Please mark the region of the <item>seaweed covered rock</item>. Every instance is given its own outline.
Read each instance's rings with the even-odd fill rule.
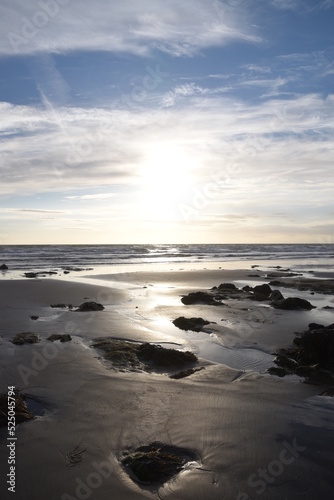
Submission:
[[[162,484],[169,480],[182,470],[186,463],[194,460],[198,457],[194,452],[185,449],[167,445],[161,443],[155,442],[147,446],[142,446],[131,452],[126,453],[124,457],[121,461],[122,465],[130,472],[130,475],[134,481],[146,484],[158,483]]]
[[[40,337],[35,333],[31,332],[25,332],[17,334],[12,340],[12,343],[16,345],[22,345],[26,343],[32,344],[37,343],[40,341]]]
[[[182,351],[164,348],[159,345],[144,343],[139,344],[134,342],[107,338],[95,339],[97,340],[93,343],[93,347],[102,349],[105,353],[105,358],[112,362],[114,366],[120,369],[141,369],[145,370],[164,369],[178,369],[183,368],[190,364],[196,363],[197,359],[196,355],[189,351]]]
[[[8,414],[9,402],[15,400],[15,406],[13,406],[15,413],[15,420],[16,424],[32,419],[33,417],[32,413],[28,409],[26,404],[25,399],[26,398],[24,394],[16,390],[9,400],[7,393],[0,393],[0,427],[8,425]]]
[[[173,321],[173,324],[177,327],[183,330],[187,331],[189,330],[197,332],[201,332],[206,325],[210,324],[210,322],[205,320],[202,318],[191,318],[179,317]]]
[[[310,302],[305,299],[303,299],[296,297],[288,297],[288,298],[281,300],[280,300],[273,302],[273,306],[278,309],[287,310],[310,310],[316,307],[310,303]]]
[[[197,303],[211,305],[221,305],[221,302],[208,292],[199,291],[197,292],[191,292],[187,295],[181,298],[181,302],[186,305],[196,304]]]
[[[140,361],[144,362],[146,366],[159,367],[181,367],[189,363],[193,363],[197,361],[196,355],[189,351],[180,351],[173,349],[167,349],[160,346],[147,343],[142,343],[144,344],[140,344],[137,350],[137,356]]]
[[[104,306],[101,304],[91,301],[89,302],[85,302],[80,305],[76,311],[79,312],[97,311],[101,311],[104,310]]]

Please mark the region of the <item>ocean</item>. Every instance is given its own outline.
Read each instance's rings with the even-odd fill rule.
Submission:
[[[120,265],[143,264],[188,263],[212,262],[221,263],[246,262],[251,263],[265,261],[274,263],[287,261],[296,263],[301,267],[308,267],[313,265],[330,270],[334,269],[334,244],[184,244],[176,245],[172,244],[140,245],[135,245],[0,245],[0,264],[6,264],[10,270],[23,270],[28,271],[52,269],[81,268],[94,268]]]

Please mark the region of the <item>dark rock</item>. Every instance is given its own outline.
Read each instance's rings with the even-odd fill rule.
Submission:
[[[68,334],[52,334],[52,335],[48,337],[48,340],[53,342],[56,341],[60,340],[60,342],[68,342],[72,340],[72,337]]]
[[[323,384],[329,380],[333,380],[334,370],[334,324],[324,327],[315,323],[311,323],[308,330],[304,332],[294,339],[294,346],[290,348],[280,350],[275,361],[279,366],[285,369],[287,368],[299,376],[307,377],[313,382]]]
[[[288,375],[288,373],[284,368],[278,367],[272,367],[268,368],[267,372],[273,375],[279,376],[280,377],[284,377],[284,376]]]
[[[104,306],[101,304],[94,302],[85,302],[81,304],[76,311],[77,312],[98,311],[100,311],[104,310]]]
[[[31,413],[28,409],[25,401],[26,397],[25,395],[17,390],[15,390],[13,396],[11,396],[15,401],[15,406],[12,407],[15,413],[15,420],[16,424],[21,423],[25,421],[33,419],[33,415]],[[8,412],[9,408],[8,401],[8,394],[3,392],[0,396],[0,427],[8,426]]]
[[[13,338],[12,343],[18,345],[22,345],[26,343],[31,343],[29,344],[37,343],[40,341],[40,337],[36,334],[31,332],[26,332],[18,334]]]
[[[219,290],[238,290],[236,286],[232,283],[222,283],[224,284],[220,284],[218,287]]]
[[[33,320],[38,320],[39,318],[39,316],[35,315],[30,316],[30,319]]]
[[[196,292],[192,292],[185,296],[181,298],[181,302],[186,305],[189,305],[199,303],[210,305],[221,305],[221,302],[217,301],[213,296],[206,292],[200,291]]]
[[[273,290],[269,297],[269,298],[272,302],[276,302],[284,300],[284,297],[282,293],[278,290]]]
[[[8,270],[8,266],[5,264],[3,264],[0,266],[0,270]]]
[[[60,303],[56,304],[51,304],[50,307],[53,308],[60,308],[64,309],[67,308],[72,309],[73,307],[73,305],[71,304],[67,304]]]
[[[253,291],[253,288],[248,285],[245,286],[241,289],[246,292],[250,292]]]
[[[65,269],[64,274],[69,274],[70,272],[71,271],[66,271]]]
[[[122,465],[131,471],[130,477],[135,481],[146,484],[158,483],[162,484],[171,479],[179,472],[181,471],[185,464],[198,458],[196,454],[192,451],[172,446],[166,445],[162,443],[154,442],[147,446],[142,446],[136,449],[132,452],[127,452],[121,461]]]
[[[197,357],[193,353],[189,351],[185,351],[185,352],[172,349],[167,349],[160,346],[147,343],[139,345],[137,352],[137,356],[140,361],[145,362],[145,364],[149,366],[151,364],[155,367],[167,367],[182,366],[188,363],[192,363],[197,362]]]
[[[334,307],[332,306],[325,306],[321,309],[326,310],[334,310]]]
[[[285,369],[294,371],[298,366],[298,362],[294,359],[284,354],[278,354],[274,361],[276,364]]]
[[[318,367],[318,365],[309,366],[301,365],[295,369],[295,374],[302,377],[311,377],[315,375]]]
[[[274,280],[270,282],[269,281],[269,285],[274,286],[282,286],[285,284],[278,280]]]
[[[172,349],[167,349],[160,346],[147,343],[138,344],[138,343],[113,339],[107,338],[100,338],[95,341],[93,347],[102,349],[105,353],[105,357],[114,364],[117,368],[124,369],[143,369],[148,370],[166,368],[181,368],[189,364],[197,363],[197,357],[191,352],[187,351],[185,352]]]
[[[205,320],[202,318],[191,318],[179,317],[173,321],[173,324],[177,327],[181,329],[186,331],[190,330],[193,331],[198,332],[202,331],[204,326],[205,326],[211,323],[210,322]]]
[[[261,284],[263,285],[258,285],[253,288],[254,298],[257,300],[263,300],[268,299],[271,294],[272,291],[270,286],[267,284]]]
[[[325,326],[321,324],[314,323],[310,323],[308,326],[309,330],[315,330],[325,328]]]
[[[23,274],[28,278],[36,278],[38,276],[37,273],[31,272],[27,272]]]
[[[311,303],[304,299],[303,299],[296,297],[289,297],[287,298],[273,303],[273,306],[278,309],[287,310],[310,310],[316,307],[311,304]]]

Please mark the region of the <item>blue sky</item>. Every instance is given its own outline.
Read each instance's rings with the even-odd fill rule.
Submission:
[[[41,0],[37,1],[1,0],[0,7],[0,208],[0,243],[257,243],[306,242],[333,243],[333,185],[334,71],[334,0],[153,0],[115,2],[104,0]]]

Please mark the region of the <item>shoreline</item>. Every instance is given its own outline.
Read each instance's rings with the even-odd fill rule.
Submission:
[[[222,283],[234,283],[239,289],[247,283],[253,286],[269,282],[261,276],[251,278],[252,269],[214,269],[165,271],[155,272],[151,270],[83,277],[71,274],[65,278],[14,279],[0,280],[1,328],[1,392],[14,385],[44,409],[45,414],[17,426],[17,494],[20,499],[46,497],[56,499],[78,498],[79,487],[101,499],[113,496],[127,500],[139,498],[194,499],[244,499],[256,497],[259,486],[258,470],[262,467],[275,471],[271,466],[286,449],[297,443],[300,449],[289,467],[282,462],[280,474],[271,474],[272,482],[261,479],[270,498],[296,498],[304,491],[304,498],[330,498],[333,485],[329,455],[333,447],[332,428],[327,416],[334,409],[333,398],[320,395],[321,387],[302,383],[302,378],[295,376],[281,379],[266,372],[267,364],[272,364],[273,352],[290,344],[296,331],[302,331],[312,322],[333,323],[334,312],[322,309],[323,304],[332,304],[332,297],[305,290],[282,288],[283,292],[314,301],[319,307],[309,311],[282,311],[245,297],[224,299],[225,305],[213,306],[203,304],[183,305],[180,299],[190,292],[209,289]],[[143,371],[119,370],[103,357],[103,352],[91,347],[91,342],[99,337],[156,344],[197,354],[199,370],[180,380],[170,380],[168,369]],[[134,482],[120,464],[122,453],[156,441],[177,447],[194,450],[199,457],[198,463],[164,484],[147,487]],[[172,324],[180,316],[203,318],[210,322],[201,332],[183,331]],[[79,313],[66,308],[50,308],[51,304],[70,304],[75,307],[88,300],[104,304],[104,311]],[[41,338],[37,344],[13,345],[11,339],[20,332],[34,332]],[[78,446],[83,460],[68,469],[66,456]],[[49,342],[48,336],[59,333],[72,335],[72,342]],[[0,459],[6,461],[4,443],[6,429],[0,427]],[[99,487],[93,488],[92,473],[99,474]],[[321,436],[321,460],[319,460],[317,443]],[[2,472],[0,492],[7,498],[3,483]]]

